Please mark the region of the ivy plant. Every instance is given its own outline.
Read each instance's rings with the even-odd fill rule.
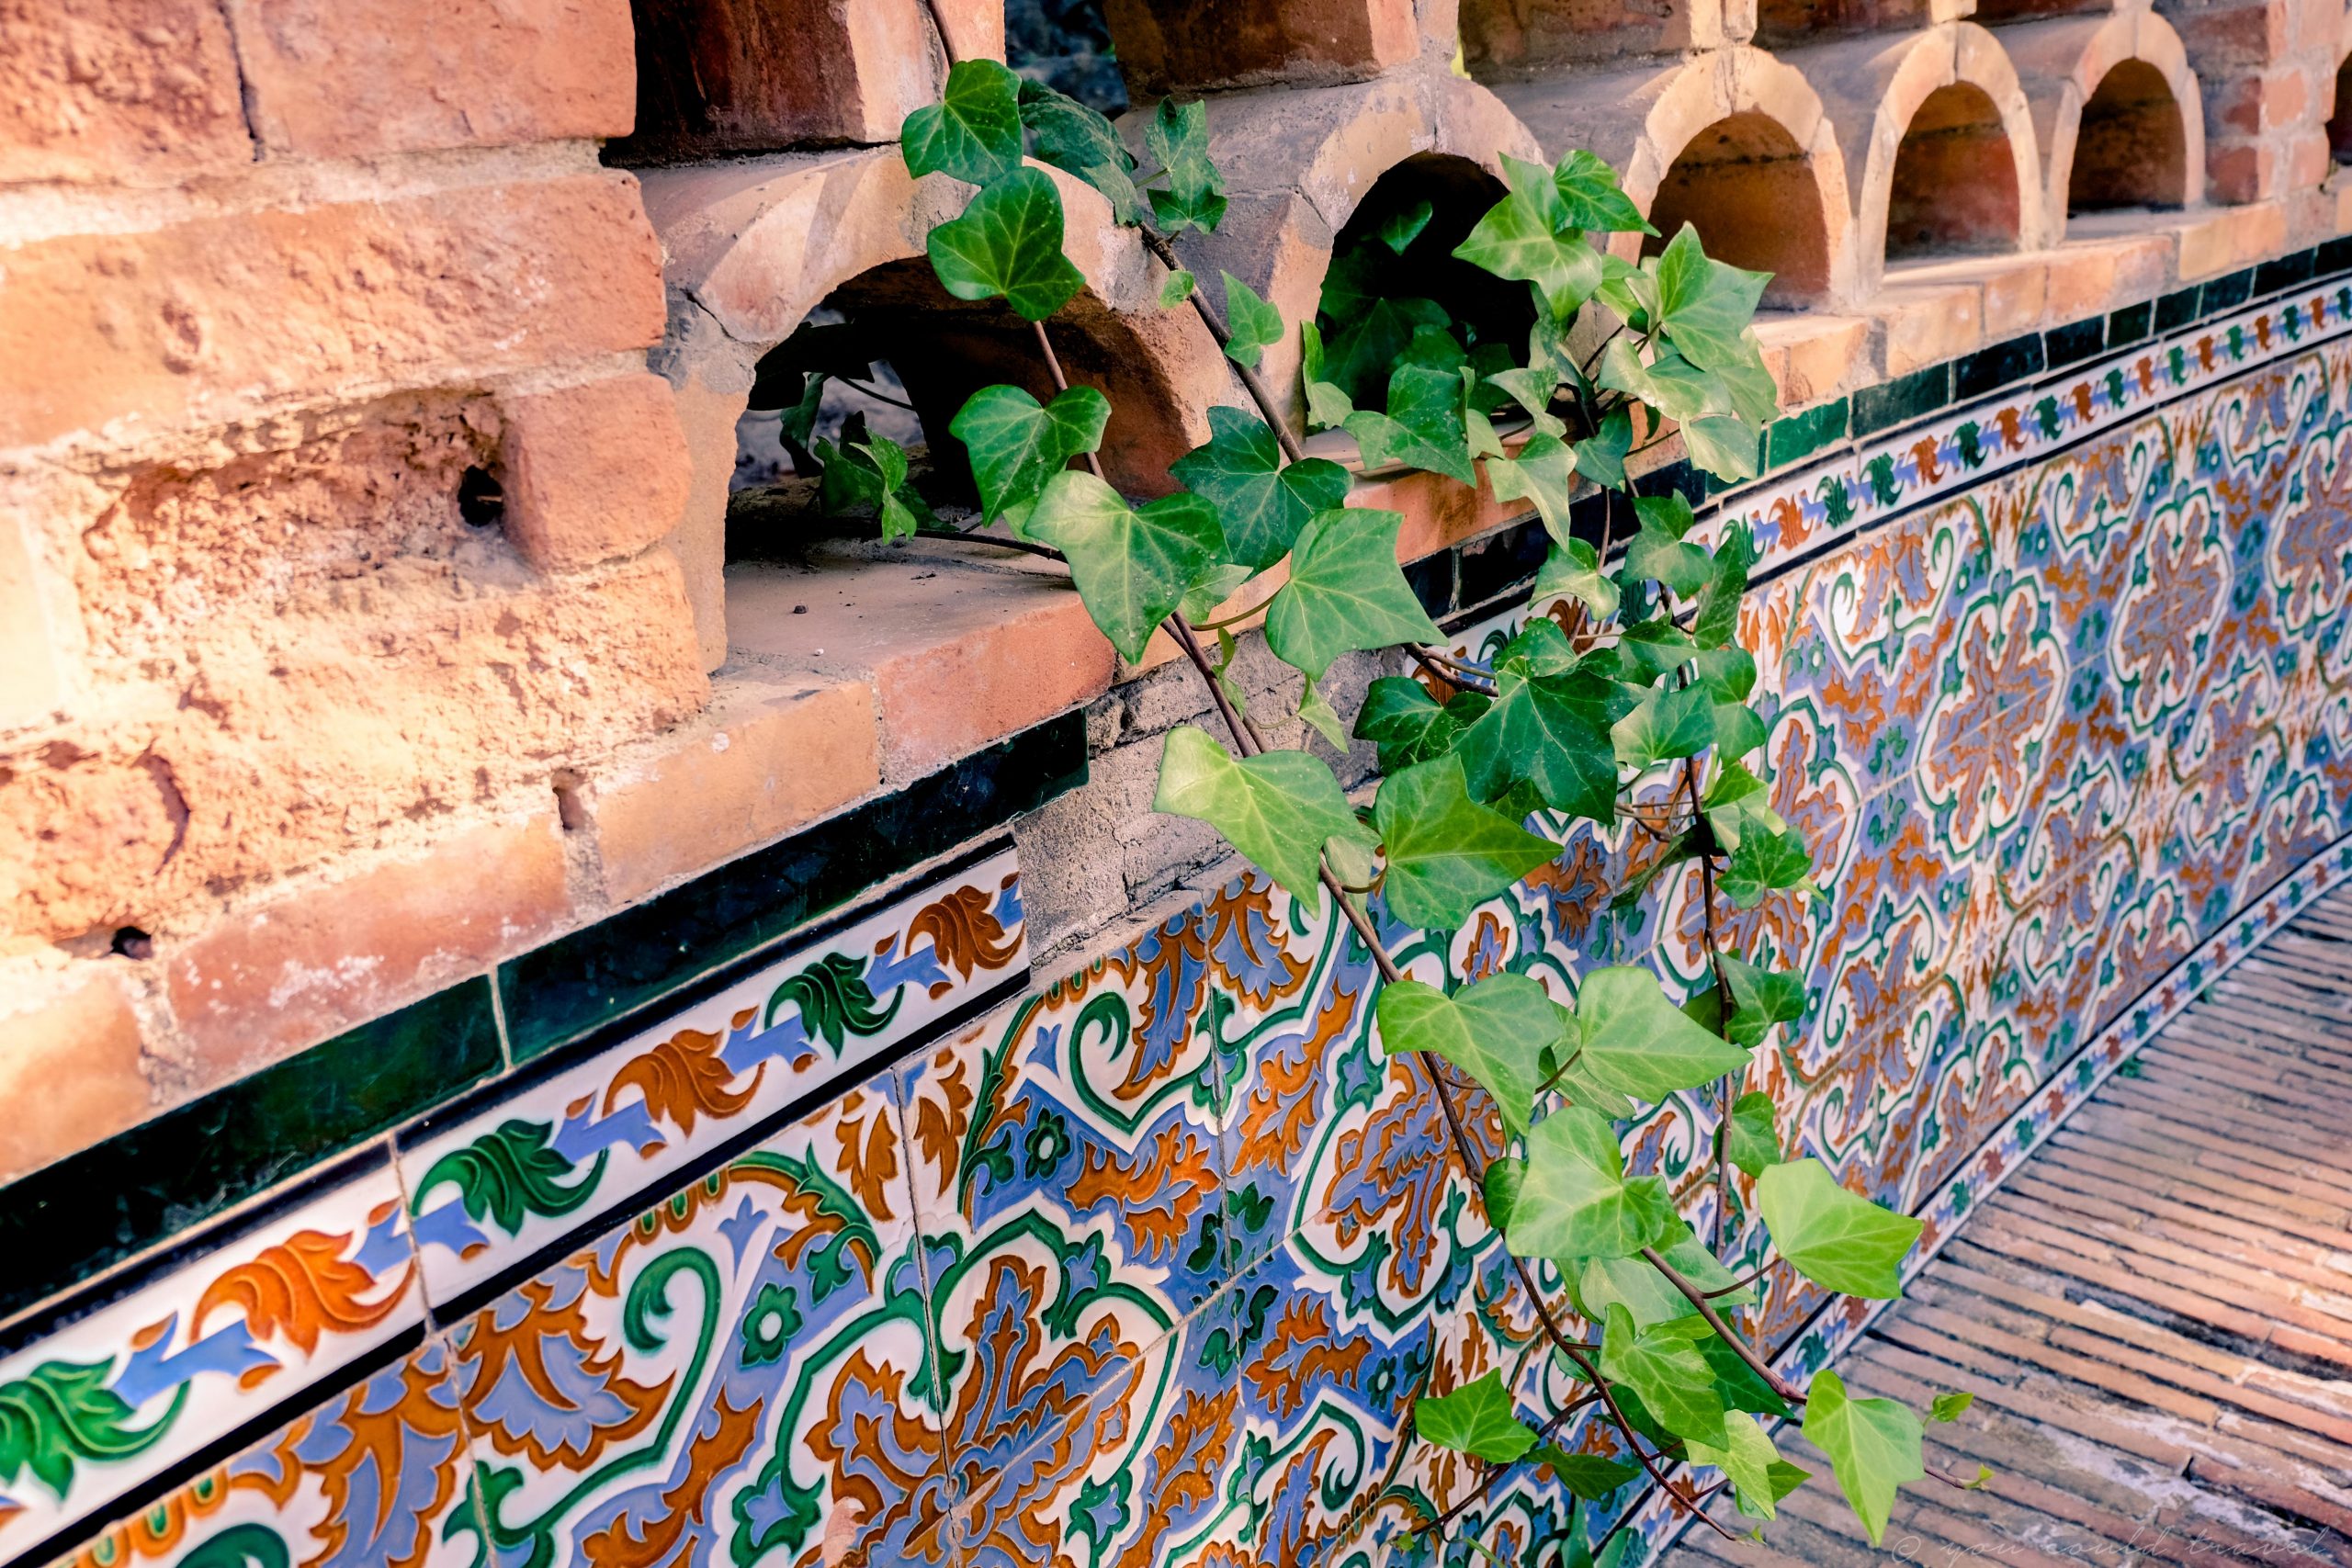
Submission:
[[[1693,465],[1726,483],[1752,477],[1776,395],[1749,321],[1767,277],[1712,259],[1689,226],[1635,263],[1610,251],[1610,235],[1653,233],[1605,162],[1579,151],[1549,166],[1504,158],[1505,192],[1444,256],[1525,294],[1508,334],[1394,286],[1397,263],[1433,242],[1428,202],[1385,211],[1333,265],[1315,321],[1299,324],[1308,423],[1353,435],[1366,466],[1404,463],[1528,502],[1552,537],[1537,591],[1559,601],[1481,667],[1449,654],[1398,567],[1396,514],[1350,506],[1347,470],[1306,452],[1258,367],[1290,328],[1241,278],[1196,282],[1174,243],[1216,228],[1227,205],[1202,105],[1160,104],[1136,152],[1093,110],[983,61],[956,65],[942,102],[906,122],[906,165],[971,186],[963,211],[933,230],[928,251],[942,285],[963,299],[997,299],[1031,322],[1057,398],[985,387],[955,419],[986,514],[1022,547],[1060,556],[1095,624],[1130,660],[1164,634],[1207,682],[1220,722],[1168,734],[1157,807],[1206,822],[1295,898],[1336,905],[1380,975],[1373,1015],[1385,1051],[1416,1061],[1543,1334],[1527,1364],[1419,1399],[1416,1431],[1484,1467],[1471,1496],[1423,1528],[1438,1532],[1520,1466],[1543,1465],[1577,1498],[1601,1504],[1642,1474],[1715,1530],[1712,1495],[1763,1519],[1804,1479],[1761,1422],[1798,1419],[1874,1541],[1898,1486],[1926,1476],[1919,1416],[1889,1400],[1853,1398],[1831,1371],[1800,1387],[1744,1325],[1762,1280],[1869,1298],[1893,1297],[1921,1224],[1846,1189],[1819,1160],[1792,1155],[1750,1059],[1805,1010],[1804,983],[1770,953],[1734,946],[1727,909],[1814,896],[1811,846],[1770,807],[1752,656],[1738,644],[1739,607],[1757,553],[1739,525],[1704,529],[1682,495],[1634,495],[1627,457],[1675,432]],[[1112,408],[1100,392],[1068,386],[1045,324],[1083,285],[1063,251],[1059,190],[1039,162],[1091,185],[1166,267],[1162,308],[1193,310],[1227,353],[1252,407],[1206,410],[1211,440],[1170,467],[1176,492],[1139,504],[1107,481],[1096,455]],[[1616,890],[1630,900],[1664,867],[1695,868],[1708,971],[1696,995],[1677,995],[1646,967],[1594,968],[1565,1000],[1524,973],[1431,983],[1402,975],[1364,900],[1376,892],[1390,920],[1441,937],[1560,853],[1579,822],[1650,840],[1646,871]],[[1376,746],[1384,775],[1368,804],[1351,802],[1323,759],[1273,744],[1227,680],[1234,628],[1210,620],[1219,604],[1265,572],[1281,583],[1262,606],[1268,646],[1302,676],[1302,715],[1343,746],[1348,733],[1317,686],[1342,653],[1396,649],[1419,672],[1373,681],[1351,730]],[[1678,1211],[1663,1177],[1627,1168],[1620,1123],[1667,1100],[1713,1106],[1717,1235],[1710,1245]],[[904,457],[869,442],[859,497],[888,519]],[[1598,538],[1571,528],[1570,500],[1586,488],[1606,498]],[[1557,1436],[1586,1407],[1604,1431],[1568,1452]],[[1589,1564],[1623,1541],[1589,1543],[1572,1526],[1566,1559]],[[1958,1414],[1965,1396],[1939,1395],[1932,1415]],[[1546,1409],[1543,1389],[1584,1391]]]

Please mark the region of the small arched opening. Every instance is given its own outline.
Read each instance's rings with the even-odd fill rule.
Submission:
[[[1916,111],[1897,149],[1889,192],[1884,253],[1889,263],[1933,256],[2015,250],[2020,240],[2021,205],[2015,152],[1996,105],[1988,94],[1971,83],[1951,83],[1932,92]]]
[[[2333,162],[2337,164],[2352,164],[2352,58],[2346,58],[2335,73],[2332,110],[2326,125]]]
[[[1817,177],[1804,151],[1786,129],[1762,112],[1748,110],[1730,115],[1702,130],[1682,149],[1658,186],[1648,216],[1658,235],[1645,242],[1645,254],[1657,254],[1686,222],[1694,225],[1708,254],[1721,262],[1773,274],[1762,298],[1768,307],[1799,308],[1825,299],[1831,285],[1831,238]]]
[[[794,548],[805,535],[870,530],[873,510],[854,472],[871,461],[856,448],[885,437],[907,455],[910,485],[924,509],[953,526],[976,525],[978,500],[967,450],[949,426],[972,393],[993,383],[1018,386],[1044,403],[1056,396],[1031,324],[1000,300],[957,301],[940,286],[926,257],[908,257],[872,267],[832,290],[789,337],[759,358],[747,410],[740,420],[728,512],[728,558],[756,558]],[[1069,382],[1102,390],[1113,408],[1100,452],[1107,478],[1128,493],[1153,494],[1170,489],[1166,467],[1191,446],[1180,423],[1166,416],[1180,402],[1158,357],[1116,314],[1083,290],[1044,324]]]
[[[1408,158],[1385,173],[1366,193],[1336,237],[1316,317],[1325,351],[1323,379],[1338,384],[1358,408],[1384,408],[1390,372],[1419,327],[1436,325],[1450,331],[1474,363],[1507,355],[1510,364],[1523,364],[1535,310],[1526,284],[1504,280],[1452,254],[1479,220],[1507,192],[1499,181],[1469,159],[1449,154],[1423,153]]]
[[[2069,215],[2126,208],[2177,208],[2186,204],[2188,181],[2187,138],[2181,108],[2166,78],[2155,66],[2139,59],[2126,59],[2109,69],[2082,109],[2067,185]]]

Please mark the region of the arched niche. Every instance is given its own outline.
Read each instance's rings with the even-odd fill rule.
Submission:
[[[1915,111],[1896,150],[1889,185],[1883,254],[1888,264],[1935,256],[2009,251],[2019,248],[2023,229],[2023,196],[2018,176],[2018,160],[2007,122],[1991,95],[1974,84],[1956,81],[1935,89]]]
[[[1733,113],[1703,128],[1684,145],[1657,186],[1648,218],[1659,234],[1644,242],[1644,254],[1657,254],[1686,222],[1695,227],[1709,255],[1730,265],[1773,274],[1762,298],[1767,307],[1801,308],[1823,302],[1832,292],[1836,237],[1830,231],[1827,208],[1812,160],[1787,128],[1758,109]]]
[[[2172,84],[2152,62],[2131,57],[2109,67],[2084,104],[2076,128],[2066,185],[2068,215],[2127,208],[2180,208],[2191,198],[2191,173],[2185,116]]]
[[[2339,165],[2352,163],[2352,57],[2347,57],[2335,73],[2331,111],[2325,126],[2333,163]]]

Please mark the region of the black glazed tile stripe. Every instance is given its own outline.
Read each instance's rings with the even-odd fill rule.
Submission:
[[[1465,608],[1496,599],[1531,583],[1549,552],[1549,539],[1539,519],[1532,519],[1461,544],[1459,547],[1456,603]]]
[[[1991,346],[1955,361],[1953,370],[1953,387],[1955,399],[1964,402],[2042,372],[2046,363],[2041,336],[2030,333]]]
[[[1949,405],[1951,396],[1951,362],[1946,362],[1876,385],[1858,389],[1852,396],[1851,425],[1853,436],[1859,439],[1935,412]]]
[[[2098,356],[2104,351],[2106,323],[2103,318],[2094,318],[2050,330],[2043,334],[2048,368],[2053,371],[2071,367]]]
[[[501,1061],[488,978],[481,976],[372,1021],[41,1169],[0,1191],[0,1317],[9,1317],[399,1124],[499,1069]]]
[[[2159,334],[2166,334],[2197,321],[2201,312],[2199,288],[2192,287],[2164,296],[2155,302],[2154,331]]]
[[[1086,782],[1087,758],[1083,714],[1075,711],[1023,732],[909,785],[719,868],[688,884],[501,965],[497,975],[511,1050],[519,1063],[657,1003],[697,976],[785,935],[892,876],[934,858]]]
[[[2118,349],[2143,342],[2151,336],[2153,332],[2153,305],[2147,301],[2113,310],[2108,318],[2107,344],[2110,349]]]

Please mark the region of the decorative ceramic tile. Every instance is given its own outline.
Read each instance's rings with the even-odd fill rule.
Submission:
[[[465,1445],[445,1346],[435,1338],[87,1541],[70,1561],[71,1568],[463,1568],[479,1562]]]
[[[444,1314],[501,1272],[643,1206],[691,1169],[832,1082],[849,1080],[904,1042],[980,1005],[1025,979],[1023,920],[1014,853],[1009,848],[821,939],[791,949],[616,1043],[536,1076],[521,1088],[503,1083],[402,1136],[401,1163],[432,1300]]]
[[[211,1446],[316,1387],[335,1387],[337,1376],[403,1335],[415,1335],[424,1309],[394,1171],[381,1153],[326,1186],[275,1201],[267,1211],[164,1263],[149,1278],[102,1290],[86,1308],[74,1303],[20,1326],[0,1363],[0,1562],[73,1545],[72,1529],[107,1518],[203,1459]]]
[[[469,1433],[489,1562],[499,1564],[752,1561],[885,1567],[945,1561],[942,1449],[923,1307],[925,1290],[894,1093],[886,1075],[781,1130],[455,1325],[452,1376]]]

